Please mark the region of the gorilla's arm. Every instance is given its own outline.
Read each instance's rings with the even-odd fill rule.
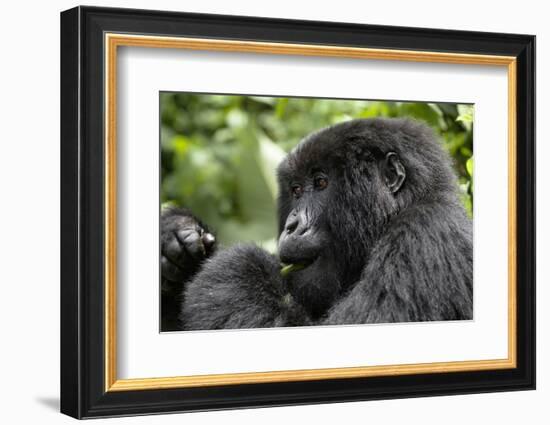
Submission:
[[[286,291],[284,282],[280,275],[280,267],[276,258],[265,251],[253,245],[237,245],[217,252],[212,258],[207,260],[192,281],[187,284],[180,316],[181,327],[186,330],[252,328],[306,325],[310,324],[303,310]]]
[[[346,296],[333,306],[323,324],[335,325],[344,324],[426,321],[472,319],[472,268],[471,227],[466,218],[459,215],[447,214],[447,221],[433,219],[433,217],[443,217],[437,207],[419,207],[411,210],[390,224],[388,232],[381,238],[371,254],[360,280]]]

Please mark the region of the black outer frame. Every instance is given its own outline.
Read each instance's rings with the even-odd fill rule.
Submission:
[[[534,389],[535,383],[535,37],[527,35],[488,33],[306,21],[90,7],[78,7],[61,13],[61,412],[77,418],[82,418],[283,405],[287,405]],[[104,50],[103,37],[105,32],[111,32],[358,47],[514,56],[517,60],[517,368],[504,370],[444,373],[277,383],[269,383],[180,389],[109,392],[104,391],[104,184]]]

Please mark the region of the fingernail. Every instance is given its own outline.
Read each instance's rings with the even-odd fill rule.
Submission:
[[[203,244],[208,247],[209,247],[213,245],[215,241],[215,237],[211,234],[209,233],[205,233],[202,237]]]

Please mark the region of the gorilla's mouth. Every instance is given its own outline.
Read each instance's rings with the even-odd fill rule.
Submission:
[[[316,258],[310,260],[291,263],[283,263],[280,272],[283,277],[287,276],[291,273],[301,270],[311,265],[316,259]]]

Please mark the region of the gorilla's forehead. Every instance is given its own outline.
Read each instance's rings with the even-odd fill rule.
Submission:
[[[316,169],[335,170],[349,166],[364,157],[369,155],[376,144],[376,134],[366,134],[374,131],[368,131],[373,120],[355,120],[322,129],[307,136],[290,152],[279,168],[279,173],[281,177],[306,174]]]
[[[307,136],[288,155],[279,168],[280,177],[301,175],[307,173],[316,168],[327,168],[331,170],[337,170],[346,167],[352,167],[358,163],[368,159],[391,152],[402,154],[408,159],[418,158],[423,162],[434,164],[442,161],[438,145],[433,136],[433,132],[426,125],[410,119],[386,118],[374,118],[352,120],[322,129]]]
[[[279,175],[282,177],[300,177],[310,174],[312,171],[321,170],[325,171],[337,169],[339,164],[343,163],[340,152],[334,150],[334,140],[328,139],[321,137],[307,140],[307,144],[303,142],[290,153],[286,157],[279,167]]]

